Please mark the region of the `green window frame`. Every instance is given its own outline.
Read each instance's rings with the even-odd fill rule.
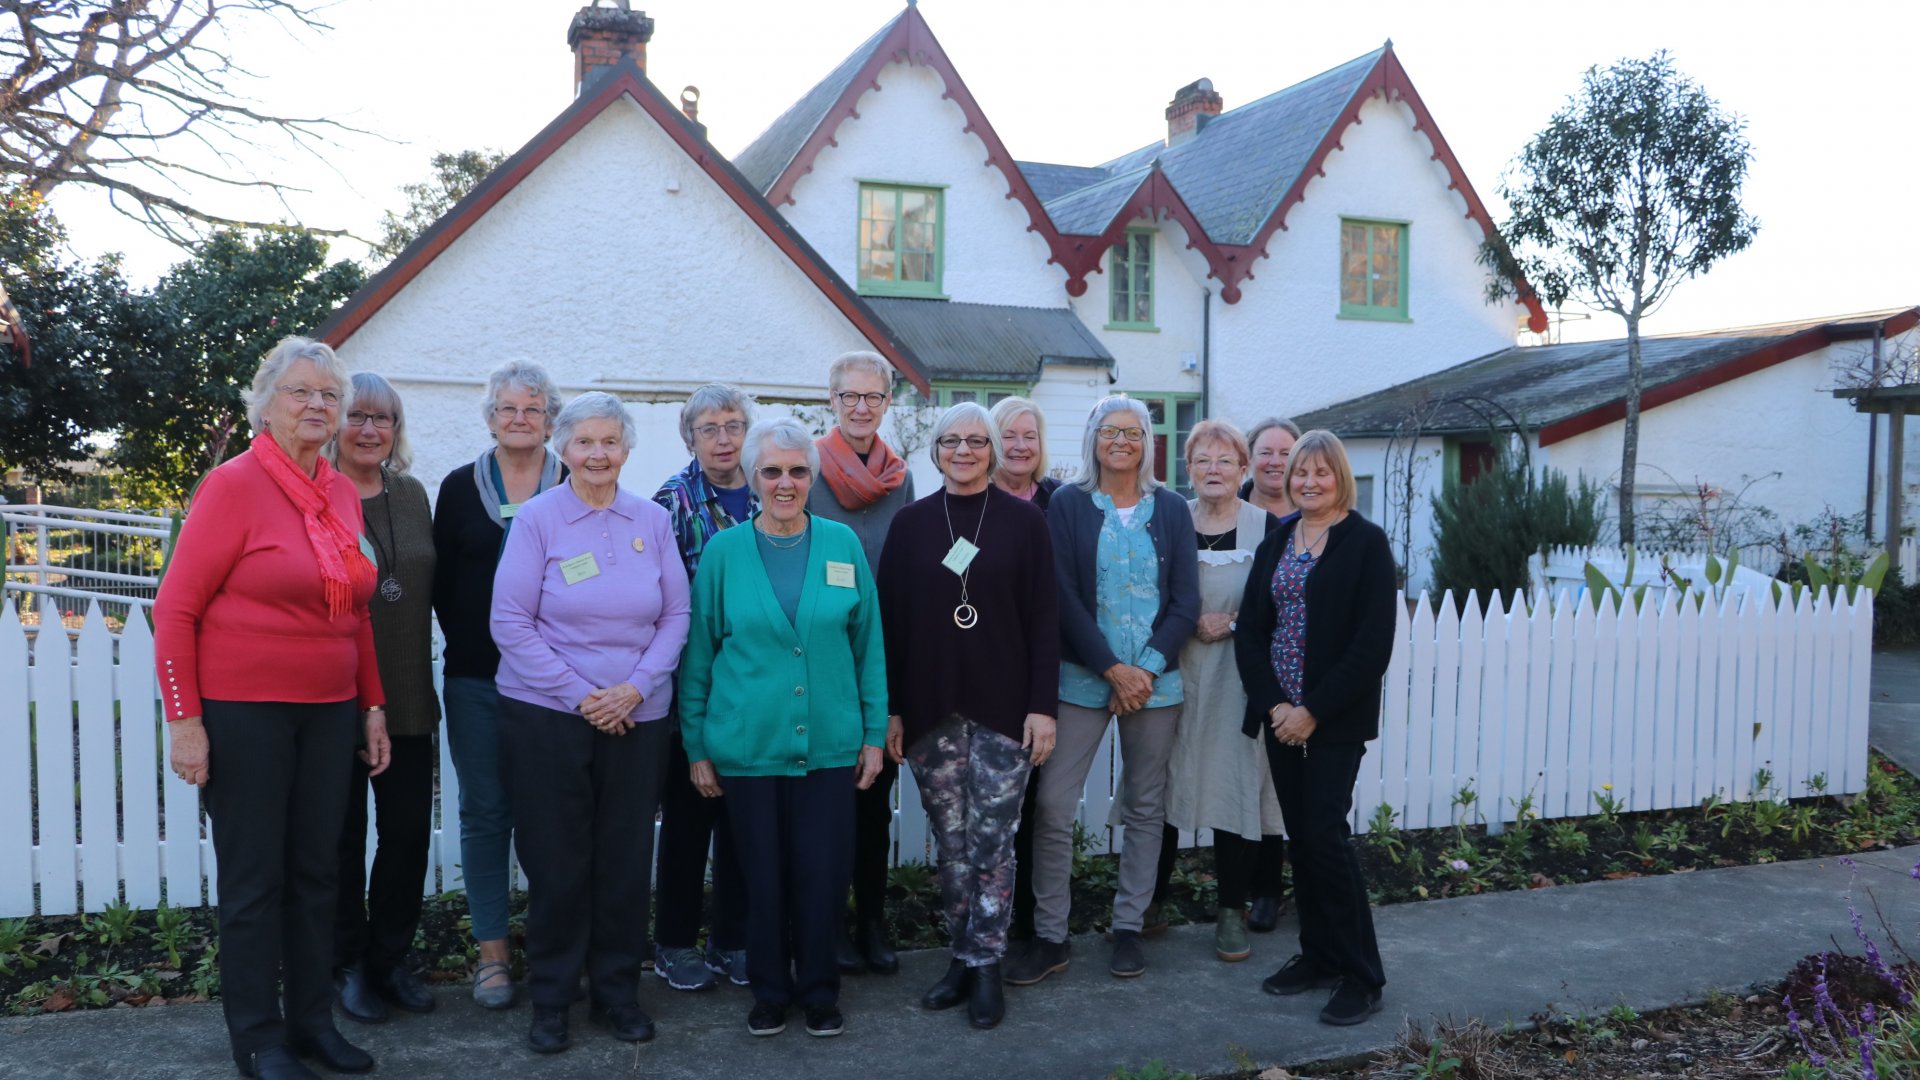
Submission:
[[[895,402],[903,406],[916,407],[928,406],[943,410],[959,403],[974,402],[990,409],[1004,399],[1016,396],[1028,396],[1031,388],[1027,384],[962,381],[934,381],[931,385],[933,396],[930,403],[923,399],[917,390],[902,380]]]
[[[1148,393],[1131,395],[1147,406],[1152,425],[1148,438],[1153,439],[1155,457],[1154,476],[1184,495],[1192,495],[1192,486],[1185,459],[1186,444],[1193,427],[1203,418],[1200,412],[1200,395],[1193,393]]]
[[[857,213],[858,229],[856,248],[857,291],[867,295],[946,299],[942,289],[944,249],[944,191],[940,186],[862,182],[859,186]]]
[[[1153,283],[1155,229],[1135,228],[1128,230],[1121,242],[1110,246],[1108,264],[1109,288],[1109,319],[1105,328],[1115,330],[1156,331]]]
[[[1410,321],[1408,310],[1408,222],[1342,217],[1340,232],[1339,295],[1339,317],[1384,321]]]

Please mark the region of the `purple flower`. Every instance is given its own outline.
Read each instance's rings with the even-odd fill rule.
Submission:
[[[1800,1023],[1800,1017],[1793,1004],[1791,997],[1783,997],[1783,1004],[1785,1008],[1791,1033],[1795,1036],[1810,1062],[1817,1067],[1825,1068],[1826,1060],[1810,1043]]]
[[[1876,1016],[1874,1007],[1870,1002],[1862,1006],[1863,1034],[1859,1035],[1860,1041],[1859,1049],[1862,1065],[1862,1080],[1878,1080],[1873,1054],[1873,1035]]]
[[[1458,872],[1465,872],[1470,869],[1470,865],[1467,861],[1460,859],[1455,859],[1450,861],[1449,866],[1454,870]]]
[[[1915,880],[1920,880],[1920,863],[1917,863],[1910,872],[1910,877]]]

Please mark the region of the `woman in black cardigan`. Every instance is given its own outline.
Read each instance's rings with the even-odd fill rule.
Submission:
[[[1293,995],[1311,988],[1333,988],[1320,1019],[1331,1024],[1357,1024],[1379,1010],[1384,977],[1360,863],[1350,844],[1347,819],[1366,741],[1377,737],[1382,679],[1391,657],[1395,627],[1395,566],[1385,532],[1353,511],[1356,487],[1344,446],[1330,431],[1311,431],[1296,442],[1290,459],[1289,490],[1300,515],[1281,524],[1257,549],[1234,631],[1236,662],[1249,699],[1242,731],[1264,741],[1292,852],[1302,951],[1262,984],[1270,994]]]

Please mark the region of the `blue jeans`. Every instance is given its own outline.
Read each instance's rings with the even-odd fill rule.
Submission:
[[[494,680],[450,675],[443,682],[449,748],[458,776],[462,866],[473,937],[479,941],[504,940],[508,935],[509,883],[508,864],[513,828],[513,810],[502,768],[499,739],[500,701]]]

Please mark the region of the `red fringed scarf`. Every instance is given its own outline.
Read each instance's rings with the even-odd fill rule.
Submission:
[[[859,510],[871,505],[902,485],[908,472],[906,462],[877,436],[868,458],[864,463],[836,427],[816,443],[820,456],[822,478],[828,485],[840,505],[847,510]]]
[[[330,619],[352,611],[355,592],[371,587],[377,572],[361,550],[356,533],[343,522],[332,508],[328,495],[332,470],[324,456],[317,461],[315,475],[308,478],[269,433],[263,431],[252,438],[251,449],[265,470],[301,515],[320,571]]]

